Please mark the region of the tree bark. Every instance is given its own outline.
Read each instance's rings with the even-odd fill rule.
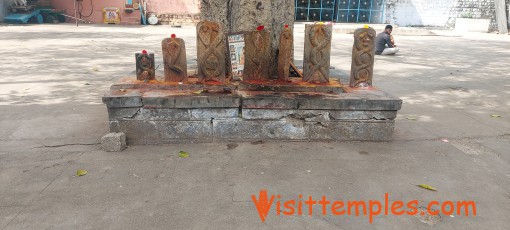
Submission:
[[[271,71],[272,77],[277,76],[277,53],[280,34],[286,23],[292,30],[294,19],[294,8],[295,1],[283,0],[201,0],[201,19],[204,20],[214,21],[223,24],[225,29],[225,33],[235,33],[240,32],[255,31],[258,25],[263,25],[271,34]]]
[[[494,0],[495,4],[496,17],[498,28],[500,34],[507,34],[508,32],[508,27],[506,11],[506,7],[505,0]]]

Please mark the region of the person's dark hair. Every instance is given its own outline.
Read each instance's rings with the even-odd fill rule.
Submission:
[[[391,29],[392,30],[393,29],[392,25],[388,25],[385,27],[385,31],[387,29]]]

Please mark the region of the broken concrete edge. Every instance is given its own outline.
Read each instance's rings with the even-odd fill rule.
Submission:
[[[101,149],[107,152],[120,152],[126,148],[127,147],[126,140],[126,134],[123,132],[112,132],[105,134],[101,139]]]

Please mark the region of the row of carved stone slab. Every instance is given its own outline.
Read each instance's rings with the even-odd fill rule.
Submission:
[[[223,29],[219,23],[207,21],[201,21],[197,26],[197,54],[198,82],[202,83],[211,81],[224,83],[226,79],[225,37]],[[329,75],[332,32],[332,25],[320,23],[305,25],[305,32],[303,78],[304,82],[319,84],[329,83]],[[243,81],[257,81],[268,82],[271,78],[271,49],[270,32],[260,25],[256,31],[246,32],[244,36],[245,45],[244,50],[244,61]],[[372,85],[374,57],[374,46],[375,30],[368,27],[356,29],[354,36],[355,39],[352,54],[351,76],[350,87],[367,87]],[[165,81],[172,82],[186,82],[188,77],[185,44],[184,40],[173,35],[169,38],[163,39],[162,46],[164,65]],[[293,34],[286,24],[280,35],[278,54],[278,64],[277,71],[279,80],[289,82],[289,69],[291,64],[293,45]],[[144,51],[135,54],[137,79],[144,81],[155,80],[154,54]]]

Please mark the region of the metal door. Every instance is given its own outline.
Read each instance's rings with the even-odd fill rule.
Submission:
[[[338,11],[336,21],[339,22],[346,22],[375,23],[380,23],[383,21],[384,5],[385,0],[338,0]]]
[[[336,0],[295,0],[295,21],[333,21],[335,17],[334,18],[335,8],[335,4]]]
[[[332,21],[348,23],[380,23],[383,21],[384,7],[385,0],[295,0],[295,21]]]

